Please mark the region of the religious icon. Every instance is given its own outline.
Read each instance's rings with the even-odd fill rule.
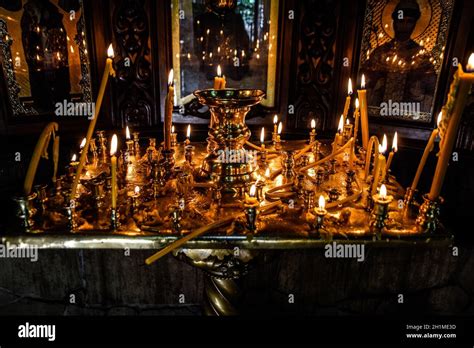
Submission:
[[[432,118],[432,109],[446,44],[447,31],[453,7],[452,0],[390,0],[386,2],[368,1],[361,56],[360,74],[365,74],[367,85],[368,105],[369,115],[373,117],[383,117],[422,122],[430,122]]]

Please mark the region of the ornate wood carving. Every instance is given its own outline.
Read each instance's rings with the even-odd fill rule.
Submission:
[[[154,121],[155,106],[153,96],[152,73],[150,59],[149,36],[149,21],[143,0],[121,0],[114,9],[112,23],[115,39],[116,57],[115,61],[117,77],[116,100],[115,104],[119,117],[114,120],[115,125],[148,126],[153,125]]]
[[[333,80],[334,70],[335,44],[337,35],[337,24],[338,2],[333,0],[303,0],[300,7],[301,19],[299,26],[299,44],[297,60],[297,78],[295,98],[295,117],[289,117],[288,123],[293,128],[308,127],[313,117],[317,120],[317,128],[323,129],[330,115],[330,109],[333,105],[334,97],[333,90],[334,78]]]

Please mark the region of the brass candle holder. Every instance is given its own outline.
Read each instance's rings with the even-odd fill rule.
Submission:
[[[161,154],[161,158],[159,162],[160,166],[164,167],[164,176],[166,179],[170,179],[174,176],[174,172],[175,160],[174,155],[175,151],[172,149],[168,150],[162,149]]]
[[[372,219],[370,223],[370,229],[372,233],[376,234],[379,239],[380,239],[383,230],[386,226],[386,221],[388,217],[388,210],[389,204],[393,201],[393,197],[391,195],[387,195],[385,184],[384,186],[383,183],[380,189],[380,193],[373,195],[374,208],[372,212]]]
[[[191,167],[194,166],[193,159],[194,151],[195,147],[192,145],[186,145],[185,148],[185,152],[184,157],[185,155],[185,160]]]
[[[315,141],[313,144],[312,151],[314,156],[314,160],[317,161],[321,160],[320,159],[321,151],[321,143],[319,141]]]
[[[119,217],[119,213],[117,208],[111,208],[110,225],[111,229],[114,230],[118,230],[118,229],[120,226]]]
[[[315,207],[313,211],[314,211],[315,216],[316,216],[314,221],[312,234],[317,237],[320,237],[321,233],[323,229],[324,221],[324,219],[327,213],[327,211],[325,208],[325,201],[324,196],[320,195],[318,203],[318,207]]]
[[[249,191],[249,194],[245,193],[245,200],[244,204],[246,220],[247,224],[246,226],[249,232],[254,233],[257,231],[257,222],[259,202],[257,198],[255,197],[256,193],[256,185],[252,185]]]
[[[251,134],[245,122],[245,118],[251,107],[259,103],[265,95],[264,91],[253,89],[209,89],[195,91],[194,94],[198,99],[200,103],[209,107],[211,115],[208,140],[211,144],[210,148],[215,151],[208,153],[201,167],[201,175],[206,178],[211,179],[222,184],[228,188],[233,189],[239,187],[243,187],[248,183],[256,180],[255,166],[254,161],[248,160],[238,163],[234,161],[220,161],[219,154],[222,151],[229,151],[238,152],[244,150],[244,146]]]
[[[34,232],[33,227],[34,229],[34,217],[36,213],[36,209],[34,207],[34,201],[38,195],[34,192],[29,195],[25,197],[26,196],[17,196],[13,197],[13,200],[16,204],[16,216],[18,219],[20,227],[26,232]]]
[[[132,133],[133,137],[134,147],[134,151],[135,159],[138,160],[141,158],[139,140],[139,132],[136,131]]]
[[[424,202],[420,207],[418,216],[416,222],[419,232],[426,233],[433,233],[439,228],[440,224],[438,219],[440,214],[440,206],[444,201],[442,197],[438,197],[437,201],[429,199],[429,195],[425,194],[423,197]]]

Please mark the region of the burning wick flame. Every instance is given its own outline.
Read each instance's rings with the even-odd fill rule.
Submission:
[[[174,72],[172,68],[169,73],[168,80],[168,86],[171,86],[175,83],[173,82],[174,76]]]
[[[325,199],[322,194],[321,196],[320,194],[319,199],[318,206],[321,211],[325,209]]]
[[[278,117],[275,113],[273,120],[273,124],[277,124],[278,122]]]
[[[175,133],[175,129],[174,125],[172,125],[171,130],[172,133]]]
[[[358,110],[360,103],[359,105],[359,100],[357,97],[355,100],[355,106]]]
[[[396,131],[392,142],[392,150],[393,152],[397,152],[398,150],[398,134]]]
[[[77,159],[76,153],[75,155],[74,153],[71,159],[71,162],[75,162]]]
[[[280,121],[278,125],[278,128],[277,133],[280,135],[282,131],[282,122]]]
[[[442,118],[443,114],[441,110],[439,114],[438,113],[437,122],[437,127],[439,128]]]
[[[188,139],[190,138],[191,128],[190,124],[188,124],[186,136]]]
[[[112,44],[110,44],[107,50],[107,56],[110,58],[114,58],[114,52]]]
[[[265,137],[265,132],[264,127],[262,127],[260,137],[260,141],[263,145]]]
[[[138,195],[140,191],[140,187],[139,186],[135,186],[135,187],[134,191],[136,195]]]
[[[129,128],[130,127],[126,126],[126,139],[129,140],[130,138],[130,133]]]
[[[380,188],[380,193],[379,195],[381,199],[385,199],[387,196],[387,190],[385,185],[383,183]]]
[[[349,78],[348,83],[348,95],[352,95],[353,94],[352,83],[351,78]]]
[[[470,53],[472,54],[469,56],[468,62],[466,68],[467,71],[472,72],[474,71],[474,53]]]
[[[382,143],[379,148],[379,152],[384,153],[386,152],[388,145],[386,134],[384,134],[383,138]]]
[[[343,129],[344,122],[344,118],[343,115],[341,115],[338,126],[338,132],[341,133],[342,133]]]
[[[80,147],[81,149],[84,148],[84,147],[86,143],[86,138],[83,138],[82,143],[81,141]]]
[[[256,186],[257,185],[253,184],[250,189],[249,192],[249,196],[251,197],[255,197],[256,191]]]
[[[361,81],[361,89],[365,89],[365,84],[366,84],[365,80],[365,76],[366,75],[362,74]]]
[[[222,72],[221,67],[222,66],[218,65],[217,70],[217,75],[218,77],[222,77]]]
[[[311,128],[314,129],[316,128],[316,123],[314,119],[312,119],[311,122]]]
[[[112,137],[111,144],[110,155],[113,156],[115,155],[117,149],[117,145],[118,139],[117,141],[117,136],[115,133]]]

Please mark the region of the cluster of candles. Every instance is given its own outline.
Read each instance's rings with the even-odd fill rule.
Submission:
[[[384,154],[387,150],[387,138],[384,134],[381,145],[376,137],[369,138],[368,116],[365,83],[365,76],[361,75],[361,88],[357,90],[358,96],[355,101],[354,120],[354,125],[350,124],[348,114],[353,94],[351,78],[348,82],[348,91],[343,110],[333,144],[333,154],[350,143],[349,167],[352,168],[355,157],[354,153],[359,129],[361,129],[362,148],[366,151],[365,176],[367,180],[372,157],[372,149],[375,153],[372,175],[373,180],[370,190],[370,195],[377,205],[374,214],[382,216],[387,213],[385,208],[390,202],[392,197],[387,195],[384,183],[388,178],[389,170],[395,154],[398,149],[398,134],[393,134],[392,149],[387,158]],[[448,101],[438,118],[438,128],[434,130],[429,140],[413,182],[411,189],[415,190],[424,165],[438,135],[441,137],[439,157],[430,192],[428,196],[431,201],[438,199],[455,139],[461,116],[471,84],[474,82],[474,54],[470,55],[466,73],[460,63],[448,97]],[[108,56],[102,81],[99,91],[95,114],[91,121],[85,140],[81,145],[80,159],[71,163],[76,171],[69,200],[73,201],[76,196],[78,182],[87,159],[87,153],[95,126],[102,101],[108,77],[116,75],[111,62],[114,56],[112,46],[108,50]],[[168,92],[165,103],[163,154],[173,154],[176,143],[176,133],[172,124],[172,118],[174,95],[173,70],[171,69],[168,80]],[[113,135],[111,143],[110,157],[112,180],[112,210],[116,209],[116,200],[117,190],[116,183],[117,159],[116,155],[117,147],[117,136]],[[281,139],[282,125],[276,114],[273,121],[272,141],[276,150],[281,149]],[[251,215],[256,215],[253,211],[256,207],[258,186],[253,185],[245,199],[245,205]],[[316,225],[320,227],[326,211],[324,197],[320,196],[319,205],[315,210],[317,216]],[[214,89],[221,89],[226,87],[226,80],[222,73],[221,67],[217,66],[217,75],[214,80]],[[316,121],[311,119],[310,143],[316,142]],[[260,134],[261,152],[265,152],[265,131],[263,127]],[[185,145],[190,145],[190,126],[188,124]],[[381,183],[379,194],[376,190]],[[138,189],[134,194],[140,194]]]

